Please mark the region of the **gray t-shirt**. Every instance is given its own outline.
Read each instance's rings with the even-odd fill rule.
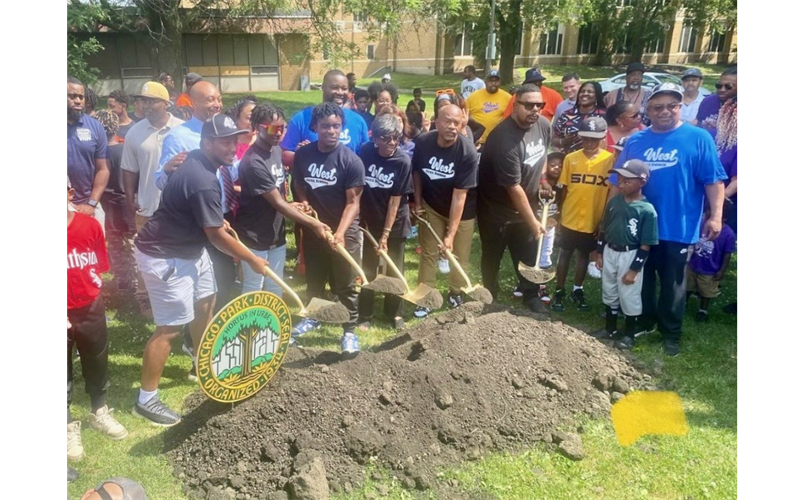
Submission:
[[[477,90],[485,88],[485,84],[483,80],[477,77],[472,81],[465,79],[461,82],[461,92],[464,99],[468,98],[470,94]]]
[[[153,127],[148,119],[143,119],[131,127],[127,134],[123,150],[121,169],[139,174],[137,199],[140,209],[136,214],[146,217],[151,217],[159,205],[161,192],[155,185],[154,174],[159,167],[159,161],[161,154],[164,137],[170,130],[185,122],[171,115],[166,125],[160,129]]]

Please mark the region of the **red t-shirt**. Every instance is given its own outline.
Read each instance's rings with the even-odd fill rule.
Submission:
[[[81,213],[75,213],[72,221],[67,228],[67,310],[76,309],[88,306],[93,302],[100,292],[102,281],[101,274],[109,269],[104,237],[100,223],[92,217]]]

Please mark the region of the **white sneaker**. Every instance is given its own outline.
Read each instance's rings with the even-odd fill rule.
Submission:
[[[108,436],[113,440],[121,440],[128,436],[128,430],[114,418],[111,414],[113,410],[109,409],[107,405],[94,412],[89,414],[89,423],[92,428]]]
[[[438,269],[441,274],[449,274],[450,270],[450,268],[449,261],[445,258],[440,258],[438,261],[438,266],[437,264]]]
[[[85,455],[81,435],[81,422],[77,420],[67,424],[67,456],[68,460],[77,461],[82,459]]]
[[[590,262],[588,265],[587,271],[587,275],[591,277],[591,278],[600,279],[602,278],[601,272],[596,266],[594,262]]]

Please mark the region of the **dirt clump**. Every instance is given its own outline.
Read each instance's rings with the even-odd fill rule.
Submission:
[[[453,488],[450,483],[436,481],[438,470],[497,451],[520,451],[541,441],[574,461],[585,456],[578,435],[559,433],[579,412],[606,418],[615,399],[650,382],[650,378],[636,370],[623,355],[582,332],[560,322],[545,321],[528,312],[472,302],[419,323],[375,349],[348,360],[333,352],[293,348],[271,384],[252,398],[234,406],[207,401],[199,392],[187,399],[188,410],[181,424],[165,432],[167,454],[190,497],[230,490],[239,499],[275,498],[274,491],[285,491],[291,499],[323,499],[331,492],[351,491],[363,482],[363,467],[371,462],[387,469],[403,484],[420,490]],[[459,498],[458,489],[453,491],[445,497]]]

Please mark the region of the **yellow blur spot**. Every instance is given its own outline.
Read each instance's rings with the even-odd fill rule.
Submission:
[[[611,416],[618,441],[622,446],[630,446],[644,435],[652,434],[661,435],[686,435],[688,431],[688,426],[681,399],[677,393],[673,392],[645,391],[635,391],[628,394],[615,403],[611,409]]]

